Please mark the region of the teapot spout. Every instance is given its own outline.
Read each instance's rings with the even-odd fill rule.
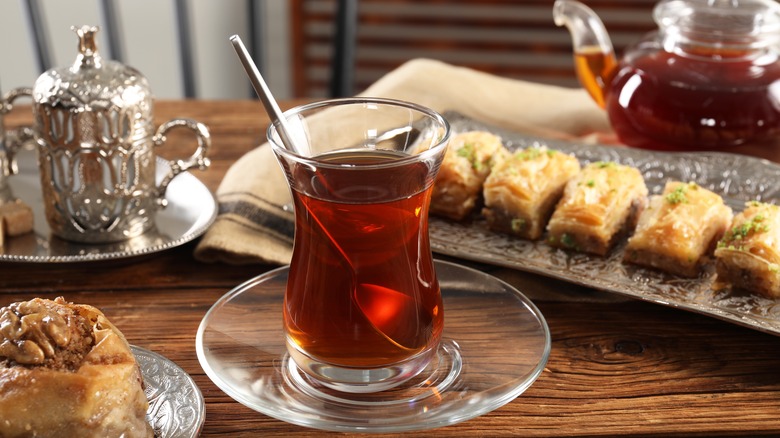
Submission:
[[[576,73],[580,83],[589,93],[599,106],[604,108],[606,104],[606,92],[617,65],[613,47],[605,27],[602,22],[592,9],[575,0],[556,0],[553,9],[553,16],[556,26],[566,26],[572,37]]]

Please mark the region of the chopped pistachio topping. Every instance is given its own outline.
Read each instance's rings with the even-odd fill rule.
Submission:
[[[687,203],[687,198],[685,195],[685,186],[680,186],[672,192],[666,195],[666,200],[668,203],[672,204]]]
[[[548,149],[542,146],[533,146],[525,149],[519,150],[514,153],[514,158],[524,161],[529,161],[534,160],[538,158],[544,154],[548,156],[548,157],[552,157],[558,153],[559,151],[552,149]]]
[[[686,194],[688,190],[696,190],[700,187],[695,183],[691,182],[689,183],[680,185],[671,192],[672,193],[667,194],[665,198],[668,203],[675,205],[675,204],[686,203],[688,202],[687,196]]]
[[[769,230],[769,225],[765,221],[765,216],[761,214],[757,214],[757,215],[745,222],[729,230],[724,240],[732,241],[744,239],[751,235],[766,232]]]
[[[463,146],[458,149],[457,152],[458,155],[465,158],[472,159],[475,155],[475,147],[473,143],[464,143]]]
[[[572,248],[576,246],[576,242],[574,238],[570,234],[566,233],[564,233],[563,235],[562,233],[560,240],[562,245],[563,245],[568,248]]]
[[[522,150],[515,153],[515,157],[516,157],[522,160],[527,161],[535,159],[541,155],[541,149],[538,147],[533,147]]]
[[[483,167],[484,163],[483,163],[477,158],[475,145],[472,143],[465,143],[462,147],[457,150],[457,155],[467,159],[471,165],[474,170],[480,171]]]
[[[526,220],[522,218],[516,218],[511,220],[511,227],[512,231],[517,233],[521,232],[524,228],[526,224]]]
[[[517,151],[514,155],[518,158],[526,161],[535,159],[543,155],[543,153],[549,157],[555,156],[559,151],[554,149],[550,149],[543,146],[534,146],[521,150]]]
[[[598,161],[600,162],[595,162],[594,165],[598,168],[604,168],[615,167],[616,165],[616,163],[615,162],[607,161]]]
[[[760,212],[748,220],[731,228],[718,243],[718,248],[726,248],[732,250],[744,250],[744,247],[739,244],[752,235],[769,231],[770,227],[766,216]],[[750,206],[759,207],[761,203],[753,204],[751,202]]]

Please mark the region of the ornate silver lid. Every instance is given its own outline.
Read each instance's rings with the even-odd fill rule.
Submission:
[[[144,136],[152,134],[152,94],[146,77],[137,70],[119,62],[102,58],[97,49],[96,38],[99,27],[86,25],[72,28],[78,36],[78,54],[75,61],[71,66],[51,69],[42,74],[35,83],[33,89],[33,99],[37,110],[49,108],[68,112],[72,114],[84,111],[129,115],[133,126],[125,126],[123,130]],[[91,133],[81,132],[82,141],[89,138]],[[89,130],[83,122],[80,128]],[[44,134],[49,129],[43,129]]]

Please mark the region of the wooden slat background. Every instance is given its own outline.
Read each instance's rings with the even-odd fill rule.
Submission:
[[[577,86],[571,52],[571,40],[567,29],[555,26],[552,16],[553,0],[497,0],[465,1],[423,0],[360,0],[358,8],[359,17],[354,92],[359,92],[382,76],[410,59],[421,57],[436,59],[502,76],[565,86]],[[293,94],[298,97],[325,97],[328,92],[336,0],[292,0],[291,5],[294,80]],[[652,9],[657,0],[584,0],[604,21],[618,54],[656,26],[652,19]]]

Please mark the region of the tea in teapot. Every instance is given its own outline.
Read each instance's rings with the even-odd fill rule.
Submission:
[[[622,142],[640,148],[663,150],[714,150],[750,144],[772,144],[780,141],[780,21],[780,4],[772,0],[663,0],[655,6],[653,15],[659,29],[647,35],[618,60],[603,23],[590,8],[574,0],[556,0],[553,12],[556,25],[568,27],[572,37],[576,71],[581,84],[607,113],[614,131]]]

